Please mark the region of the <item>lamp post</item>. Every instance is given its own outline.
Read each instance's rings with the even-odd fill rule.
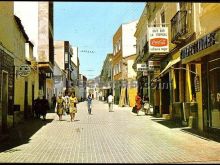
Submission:
[[[112,82],[111,88],[111,92],[114,98],[114,88],[113,75],[113,65],[112,58],[110,58],[109,61],[111,64],[111,84]]]

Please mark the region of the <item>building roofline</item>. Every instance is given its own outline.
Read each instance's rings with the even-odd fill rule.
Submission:
[[[20,19],[20,18],[15,15],[14,16],[15,20],[19,28],[23,35],[27,42],[28,40],[29,42],[29,38],[25,31]]]

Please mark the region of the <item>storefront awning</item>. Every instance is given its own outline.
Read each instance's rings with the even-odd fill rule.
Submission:
[[[180,62],[180,57],[177,57],[179,58],[169,61],[169,62],[162,72],[159,74],[159,78],[160,77],[173,65],[179,62]]]

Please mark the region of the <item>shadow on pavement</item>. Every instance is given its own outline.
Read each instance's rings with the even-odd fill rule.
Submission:
[[[184,128],[186,129],[182,129],[180,130],[186,133],[189,133],[190,134],[206,140],[212,140],[217,142],[220,143],[220,133],[218,132],[203,132],[190,128]]]
[[[7,134],[7,138],[1,141],[0,144],[0,152],[10,152],[13,150],[14,152],[13,148],[18,146],[29,142],[30,138],[31,137],[41,128],[47,124],[53,121],[53,119],[46,119],[46,121],[44,121],[41,119],[28,119],[30,120],[25,120],[25,121],[16,125],[14,126],[16,127],[9,128],[6,134]],[[8,150],[10,151],[5,151]]]
[[[163,119],[159,118],[161,119],[150,119],[152,120],[167,127],[172,129],[173,128],[179,128],[186,127],[182,125],[181,122],[172,120]]]

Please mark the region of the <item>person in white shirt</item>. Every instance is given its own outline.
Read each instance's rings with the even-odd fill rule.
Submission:
[[[113,96],[110,94],[108,97],[108,102],[109,108],[109,112],[112,112],[113,110]]]
[[[63,97],[64,101],[64,115],[69,114],[69,100],[70,96],[69,98],[69,93],[65,93],[65,96]]]

